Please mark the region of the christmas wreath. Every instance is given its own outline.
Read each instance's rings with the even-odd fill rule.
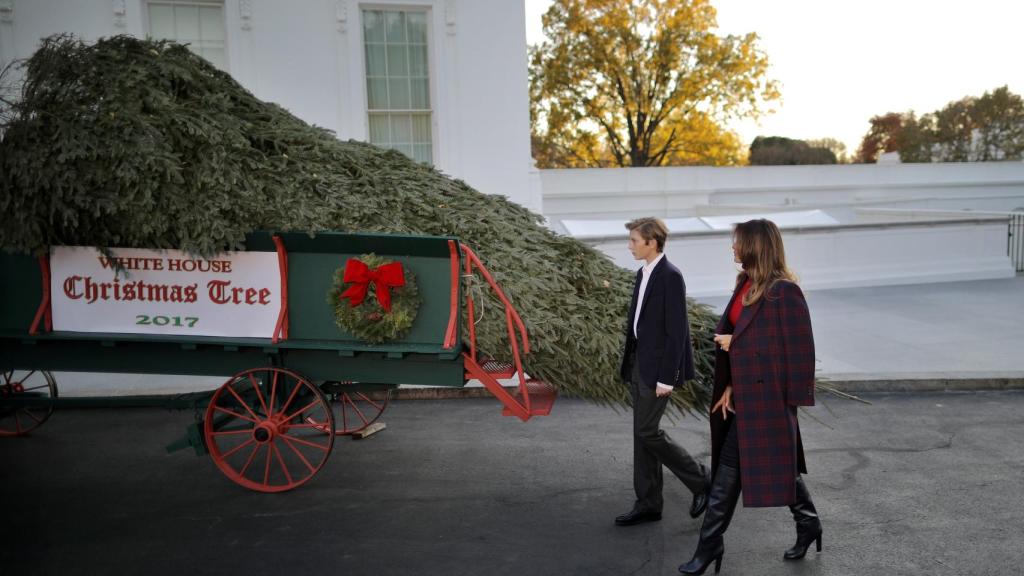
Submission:
[[[328,295],[328,301],[333,307],[337,325],[361,340],[377,344],[404,337],[410,329],[416,317],[421,303],[415,275],[398,262],[390,261],[371,253],[347,260],[345,267],[335,270],[332,288]],[[371,284],[374,290],[370,294]]]

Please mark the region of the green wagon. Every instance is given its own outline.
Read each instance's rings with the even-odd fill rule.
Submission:
[[[0,260],[0,436],[22,436],[40,427],[57,407],[90,405],[116,406],[123,397],[60,398],[53,371],[224,376],[227,382],[211,391],[160,400],[167,405],[197,408],[201,418],[174,447],[192,446],[210,456],[226,477],[247,488],[268,492],[286,491],[309,481],[326,463],[336,434],[351,433],[367,426],[385,409],[392,390],[400,384],[457,387],[477,379],[503,403],[503,413],[525,419],[550,412],[556,393],[552,385],[526,377],[520,357],[529,352],[529,339],[518,313],[472,250],[455,238],[396,235],[257,233],[247,238],[244,253],[271,257],[278,268],[262,290],[239,288],[220,289],[218,303],[260,305],[262,296],[279,292],[272,332],[259,337],[188,334],[189,324],[203,324],[198,316],[134,314],[135,323],[156,324],[176,333],[103,332],[104,318],[97,319],[98,330],[80,328],[79,308],[63,310],[56,299],[113,300],[138,295],[153,286],[137,280],[141,264],[124,259],[106,288],[77,274],[59,278],[51,267],[57,248],[44,258],[2,254]],[[346,263],[371,255],[398,263],[418,289],[417,309],[410,328],[397,338],[376,343],[355,336],[336,322],[337,303],[328,299]],[[467,285],[493,290],[501,303],[509,337],[508,357],[503,359],[478,357],[475,343],[474,302]],[[380,279],[363,283],[371,300]],[[230,319],[216,323],[215,329],[230,329]],[[505,387],[499,380],[511,378],[514,385]],[[212,299],[215,281],[208,284]]]

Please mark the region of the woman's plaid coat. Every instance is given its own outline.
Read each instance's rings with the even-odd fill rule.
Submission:
[[[716,352],[715,382],[712,405],[718,401],[727,385],[732,385],[739,450],[743,501],[745,507],[764,507],[790,505],[795,501],[795,478],[798,473],[807,473],[797,415],[797,407],[814,405],[814,379],[815,359],[813,338],[808,308],[802,292],[795,283],[780,280],[755,303],[744,307],[735,328],[729,321],[728,312],[745,280],[742,276],[715,333],[733,335],[728,354],[719,348]],[[726,422],[719,411],[711,415],[712,457],[713,470],[717,470],[718,460],[727,430]]]

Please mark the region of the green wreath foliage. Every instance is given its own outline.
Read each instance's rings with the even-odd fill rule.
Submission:
[[[345,266],[335,270],[332,286],[328,294],[328,301],[334,310],[337,325],[363,341],[378,344],[403,338],[407,335],[414,322],[421,304],[415,274],[403,266],[405,286],[391,288],[391,312],[384,311],[376,296],[376,286],[371,281],[366,297],[360,305],[352,307],[349,299],[341,296],[352,283],[344,282]],[[371,253],[358,256],[360,260],[372,269],[394,262]]]

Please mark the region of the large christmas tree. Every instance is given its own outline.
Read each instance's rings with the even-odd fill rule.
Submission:
[[[51,245],[174,248],[205,255],[240,247],[246,233],[256,230],[382,232],[457,236],[473,247],[520,312],[531,338],[532,352],[525,360],[528,372],[558,386],[562,392],[613,405],[627,404],[629,396],[617,373],[633,276],[594,249],[542,226],[542,217],[500,196],[486,195],[398,153],[355,141],[340,141],[329,131],[306,124],[277,105],[258,100],[227,75],[178,44],[119,36],[88,45],[64,35],[46,39],[33,57],[22,64],[25,74],[19,100],[6,105],[0,130],[0,206],[5,220],[0,229],[0,246],[7,250],[42,253]],[[712,371],[712,332],[717,319],[708,308],[688,301],[699,377],[671,396],[679,410],[705,412]],[[493,299],[483,307],[492,317],[477,324],[480,350],[498,357],[507,356],[507,337],[500,305]]]

